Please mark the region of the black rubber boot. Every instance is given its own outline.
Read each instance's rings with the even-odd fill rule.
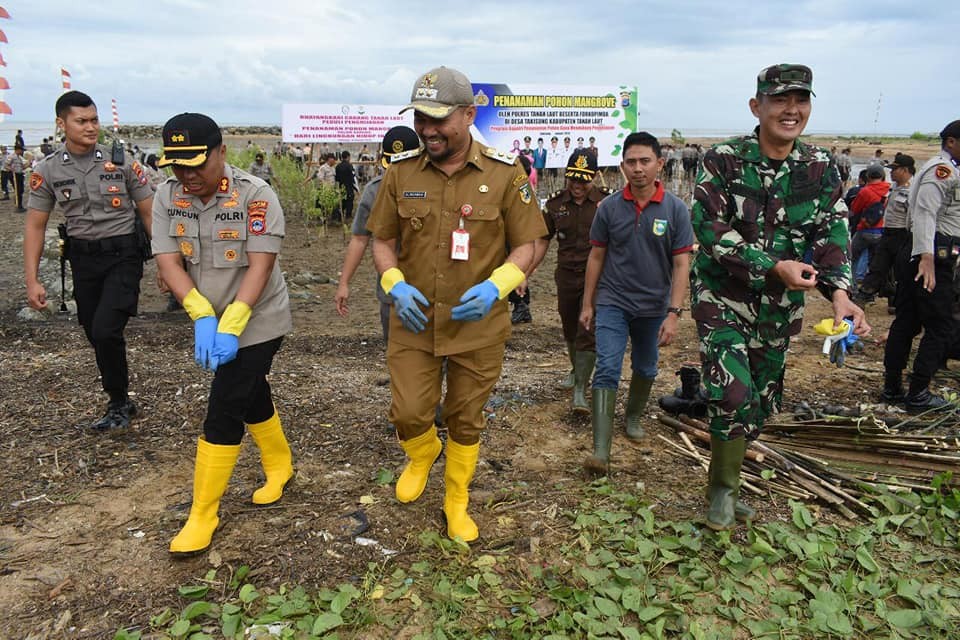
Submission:
[[[880,401],[889,404],[899,404],[904,402],[906,395],[902,383],[902,372],[885,372],[884,377],[884,388],[880,395]]]

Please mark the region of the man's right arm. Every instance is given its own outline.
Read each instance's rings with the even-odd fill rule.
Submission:
[[[35,309],[42,309],[47,306],[46,292],[38,276],[40,259],[43,251],[46,228],[50,213],[35,209],[29,209],[26,215],[23,246],[24,258],[24,270],[28,304]]]

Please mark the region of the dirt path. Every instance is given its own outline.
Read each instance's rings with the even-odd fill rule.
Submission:
[[[184,561],[171,561],[166,549],[189,509],[193,456],[211,376],[197,370],[191,359],[192,329],[184,313],[163,313],[165,301],[152,284],[155,267],[149,263],[139,315],[128,328],[133,389],[144,414],[127,434],[98,436],[83,427],[100,414],[105,403],[92,355],[73,316],[54,315],[41,322],[23,322],[15,318],[24,301],[21,249],[23,216],[2,201],[0,237],[0,389],[0,630],[0,637],[109,637],[121,625],[142,623],[165,606],[181,607],[176,586],[191,582],[212,567],[252,566],[259,584],[331,585],[364,573],[369,562],[382,561],[381,550],[352,542],[358,531],[392,550],[416,549],[420,531],[440,528],[441,480],[436,469],[423,499],[403,508],[392,497],[392,486],[376,484],[379,469],[398,473],[404,460],[386,418],[390,397],[368,258],[354,280],[351,317],[342,320],[333,312],[332,295],[346,240],[337,231],[322,236],[291,219],[283,258],[295,310],[295,329],[276,359],[271,381],[300,474],[280,505],[255,509],[248,498],[261,479],[255,448],[246,444],[221,508],[221,523],[210,554]],[[532,282],[534,323],[517,327],[508,346],[503,376],[494,392],[472,500],[485,547],[513,546],[520,553],[532,553],[530,539],[555,534],[550,521],[562,510],[576,507],[569,489],[584,482],[579,466],[591,443],[589,422],[570,413],[566,394],[554,386],[568,368],[555,307],[551,257]],[[700,515],[704,473],[664,452],[654,436],[668,431],[651,417],[645,424],[650,437],[640,446],[615,437],[613,483],[640,491],[664,518],[689,519]],[[871,399],[880,386],[882,349],[870,343],[856,362],[878,373],[834,369],[819,356],[820,341],[809,327],[830,312],[822,300],[812,298],[803,334],[791,345],[785,404],[808,400],[850,404]],[[664,350],[654,395],[672,392],[679,363],[698,359],[693,322],[684,316],[679,341]],[[783,502],[757,503],[761,518],[783,517]],[[883,306],[870,307],[877,334],[889,323]]]

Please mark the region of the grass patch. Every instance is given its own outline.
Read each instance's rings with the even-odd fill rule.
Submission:
[[[733,638],[952,638],[960,626],[960,547],[958,541],[960,491],[948,488],[941,476],[928,494],[882,494],[874,499],[886,514],[848,529],[819,522],[805,505],[793,502],[790,522],[769,522],[732,533],[714,533],[693,523],[662,521],[637,497],[602,481],[584,487],[581,507],[563,515],[569,536],[534,552],[472,553],[467,546],[426,531],[419,536],[420,550],[405,560],[371,564],[361,581],[311,592],[297,586],[284,586],[272,593],[247,581],[246,567],[221,580],[216,569],[178,591],[184,602],[182,611],[162,610],[140,629],[120,629],[115,639],[168,638],[337,638],[402,636],[420,639],[487,638],[617,638],[628,640],[671,638],[698,640]]]

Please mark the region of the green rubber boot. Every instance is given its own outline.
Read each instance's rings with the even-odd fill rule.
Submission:
[[[569,360],[571,364],[571,370],[559,385],[562,389],[572,389],[575,384],[575,358],[576,350],[573,341],[567,341],[566,343]]]
[[[641,425],[642,414],[649,398],[654,379],[634,375],[631,379],[625,413],[626,436],[635,441],[642,439],[644,431]]]
[[[574,361],[574,375],[575,383],[573,389],[573,394],[572,407],[574,412],[578,413],[589,414],[591,411],[591,407],[587,400],[586,393],[586,388],[589,383],[594,369],[597,354],[593,351],[576,351]]]
[[[731,440],[724,440],[711,433],[711,458],[708,475],[708,495],[709,505],[706,519],[707,527],[719,531],[732,529],[736,521],[736,504],[739,496],[740,472],[745,452],[746,440],[742,437]]]
[[[592,474],[602,476],[608,473],[610,452],[617,391],[616,389],[595,389],[592,394],[592,424],[594,447],[593,455],[589,456],[584,463],[586,470]]]

